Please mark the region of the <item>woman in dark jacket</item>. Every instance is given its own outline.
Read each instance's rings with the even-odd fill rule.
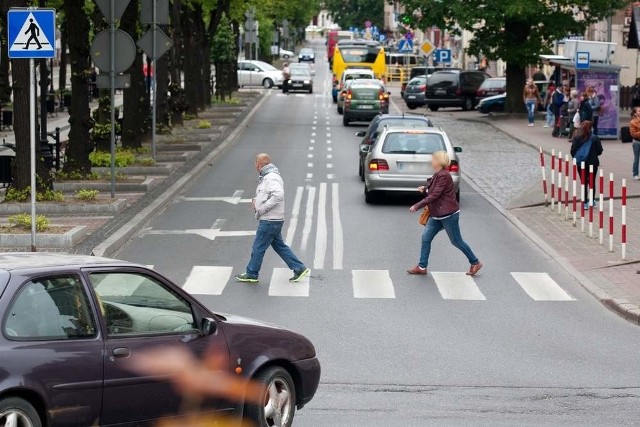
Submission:
[[[592,125],[590,121],[583,121],[573,138],[570,152],[573,158],[574,158],[582,145],[591,141],[591,146],[585,162],[585,182],[583,182],[585,189],[584,199],[586,207],[588,207],[589,195],[589,167],[593,165],[593,180],[592,184],[594,184],[596,179],[599,166],[599,157],[603,152],[603,148],[600,139],[592,133]],[[579,161],[577,165],[579,177],[582,177],[581,165]]]
[[[428,181],[426,187],[420,187],[419,191],[426,192],[427,196],[409,209],[413,213],[428,205],[430,216],[422,235],[421,255],[418,265],[408,270],[408,274],[426,275],[432,240],[444,228],[452,244],[464,253],[471,265],[467,275],[473,276],[481,269],[482,265],[469,246],[462,238],[459,225],[459,207],[456,197],[454,184],[451,176],[447,169],[450,164],[450,159],[447,151],[438,151],[432,155],[433,176]]]
[[[593,112],[589,96],[586,90],[582,95],[582,99],[579,105],[579,110],[578,108],[580,120],[581,124],[586,121],[591,121],[593,116]]]

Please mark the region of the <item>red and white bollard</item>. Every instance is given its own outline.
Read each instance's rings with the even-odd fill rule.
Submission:
[[[589,165],[589,173],[588,192],[589,226],[589,237],[593,237],[593,211],[594,189],[594,172],[593,165]]]
[[[563,157],[562,152],[558,152],[558,162],[557,185],[557,189],[558,197],[557,195],[558,209],[558,214],[561,215],[562,209],[562,200],[563,190],[562,186],[563,182]]]
[[[565,209],[564,207],[565,216],[565,221],[567,221],[569,216],[569,163],[569,159],[570,157],[567,153],[565,156],[565,168],[564,199]]]
[[[539,148],[542,177],[543,191],[544,193],[545,205],[546,207],[549,203],[549,199],[547,185],[546,175],[545,162],[544,155],[542,147]]]
[[[572,164],[572,214],[573,226],[576,227],[577,225],[577,163],[574,157]]]
[[[603,170],[602,167],[599,171],[599,230],[599,244],[603,246],[604,236],[604,190],[603,192],[604,184],[604,177]]]
[[[581,232],[584,233],[585,229],[585,202],[586,204],[585,195],[585,183],[586,177],[585,162],[581,162],[580,169],[581,169],[580,174],[581,181],[580,190],[580,202],[581,200],[580,206],[581,228]]]
[[[550,179],[551,181],[551,210],[555,210],[555,162],[556,158],[555,153],[555,149],[552,149],[551,154],[551,169],[550,167],[551,175]]]
[[[622,260],[626,260],[626,245],[627,241],[626,214],[627,196],[627,192],[626,179],[622,179],[622,196],[621,219],[621,254]]]
[[[614,174],[610,172],[609,181],[609,252],[613,252],[614,234]]]

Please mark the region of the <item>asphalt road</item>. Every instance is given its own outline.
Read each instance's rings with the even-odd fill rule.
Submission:
[[[215,311],[231,312],[276,323],[307,335],[316,346],[323,370],[321,386],[315,399],[296,415],[295,426],[543,425],[636,425],[640,416],[640,371],[636,365],[640,347],[640,331],[600,305],[550,257],[541,251],[471,186],[462,183],[462,232],[486,267],[478,277],[469,280],[463,273],[468,267],[465,259],[441,234],[434,244],[429,277],[409,277],[404,271],[417,262],[421,229],[414,214],[407,212],[411,200],[395,198],[379,205],[366,205],[357,171],[358,141],[352,133],[365,127],[345,127],[331,102],[327,64],[318,60],[314,94],[282,95],[273,89],[238,141],[120,252],[118,257],[153,266],[193,293]],[[308,284],[288,285],[286,266],[270,251],[266,257],[258,286],[234,283],[231,275],[244,271],[256,225],[249,203],[258,179],[252,163],[257,152],[269,152],[285,178],[288,216],[284,235],[313,272]],[[463,156],[461,161],[475,167],[479,160]],[[454,136],[456,129],[451,120],[444,128]],[[323,46],[317,45],[318,57],[323,57]]]

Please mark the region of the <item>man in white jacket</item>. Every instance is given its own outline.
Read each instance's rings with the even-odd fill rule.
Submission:
[[[297,282],[310,274],[310,270],[299,260],[282,238],[282,231],[285,210],[283,181],[276,166],[272,164],[270,156],[264,153],[257,155],[255,165],[260,177],[255,196],[252,202],[256,218],[259,222],[252,249],[251,258],[245,272],[235,277],[238,282],[258,283],[258,278],[265,252],[270,245],[294,273],[289,282]]]

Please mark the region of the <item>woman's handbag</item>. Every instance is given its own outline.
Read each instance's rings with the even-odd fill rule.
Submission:
[[[424,207],[421,214],[419,218],[419,224],[423,226],[427,226],[426,225],[430,216],[430,211],[428,207]]]

